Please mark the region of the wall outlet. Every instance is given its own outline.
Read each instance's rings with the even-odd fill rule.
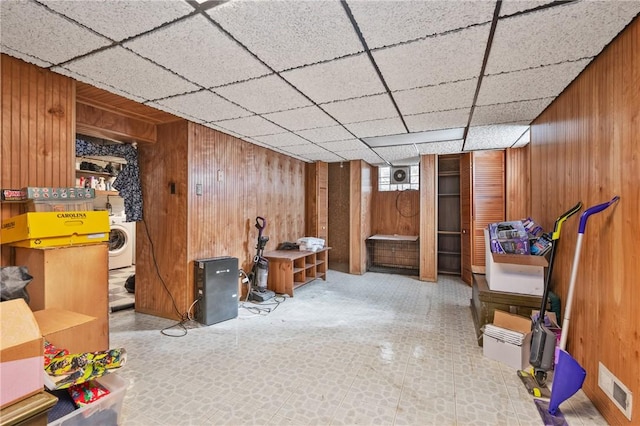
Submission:
[[[222,170],[217,170],[217,180],[218,182],[222,182],[224,179],[224,171]]]
[[[628,420],[631,420],[632,412],[632,394],[630,390],[601,363],[603,362],[599,362],[598,377],[598,385],[603,391],[624,414]]]

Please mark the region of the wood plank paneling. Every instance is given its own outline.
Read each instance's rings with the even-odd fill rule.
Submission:
[[[350,163],[350,202],[349,206],[350,210],[349,242],[350,240],[349,271],[350,274],[363,274],[366,270],[366,264],[364,268],[360,260],[363,255],[363,251],[366,251],[359,242],[361,237],[362,215],[362,198],[361,194],[362,186],[361,160],[352,160]]]
[[[527,217],[531,215],[530,201],[531,197],[530,192],[531,185],[530,176],[529,149],[529,145],[522,148],[507,149],[505,153],[506,198],[506,211],[505,220],[509,221],[514,220],[519,220]]]
[[[461,277],[465,283],[472,285],[472,200],[473,196],[472,173],[472,153],[461,154],[460,163],[461,223],[461,262],[462,266]]]
[[[372,222],[373,234],[397,235],[420,235],[420,191],[413,190],[397,191],[376,191],[374,192],[373,203],[375,207],[372,212]]]
[[[437,243],[437,184],[437,156],[433,155],[422,155],[420,161],[419,220],[419,232],[416,234],[420,236],[420,279],[425,281],[437,282],[437,255],[436,251]]]
[[[350,232],[349,228],[350,224],[350,162],[340,162],[328,164],[328,209],[330,213],[328,217],[329,230],[327,244],[332,248],[329,252],[329,268],[349,273],[350,245]]]
[[[0,188],[19,188],[27,186],[75,186],[74,166],[75,162],[75,131],[74,127],[75,105],[75,82],[71,79],[2,54],[1,58],[1,129]],[[18,205],[2,204],[0,208],[0,216],[2,220],[21,213]],[[12,264],[12,251],[7,247],[2,247],[1,265]]]
[[[138,120],[128,116],[116,113],[90,105],[81,102],[77,102],[76,109],[76,129],[77,133],[95,137],[111,139],[124,142],[146,142],[155,143],[157,137],[156,124],[142,120]]]
[[[306,188],[305,203],[305,216],[306,230],[305,235],[325,239],[326,242],[328,232],[327,228],[328,224],[328,164],[324,162],[306,163],[306,177],[305,184]]]
[[[587,207],[610,200],[615,195],[620,195],[620,201],[616,206],[590,218],[583,241],[568,340],[568,350],[588,372],[583,389],[610,424],[637,424],[639,405],[635,397],[632,421],[627,420],[598,387],[598,362],[602,363],[636,395],[640,394],[640,312],[637,308],[640,292],[637,279],[640,274],[640,249],[637,243],[640,227],[638,216],[640,205],[640,155],[640,55],[640,19],[636,18],[533,123],[531,130],[531,167],[533,179],[531,184],[533,216],[548,229],[559,214],[579,200]],[[551,287],[560,297],[564,306],[570,276],[578,223],[577,217],[569,219],[563,227]]]

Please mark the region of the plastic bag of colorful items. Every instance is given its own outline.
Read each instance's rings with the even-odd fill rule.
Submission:
[[[126,351],[122,348],[112,349],[104,351],[76,354],[70,354],[68,350],[57,348],[49,342],[45,341],[44,357],[45,385],[48,389],[53,390],[67,389],[76,406],[80,407],[95,401],[109,393],[107,389],[94,380],[106,374],[115,369],[122,367],[126,362]]]

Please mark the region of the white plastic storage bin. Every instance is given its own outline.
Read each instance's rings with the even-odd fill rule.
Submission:
[[[110,373],[96,380],[110,391],[110,393],[96,401],[72,412],[47,425],[62,426],[90,426],[107,424],[104,419],[114,417],[109,417],[109,410],[113,411],[117,420],[117,425],[121,423],[120,419],[123,403],[128,381],[118,376],[114,373]]]

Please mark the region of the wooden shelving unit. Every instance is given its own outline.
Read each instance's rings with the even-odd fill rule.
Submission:
[[[438,157],[438,225],[437,242],[438,264],[438,273],[461,275],[461,232],[460,209],[460,160],[459,155],[447,155]]]
[[[326,281],[326,275],[328,263],[328,259],[327,254],[330,247],[326,247],[316,252],[308,251],[293,251],[279,250],[266,252],[263,256],[269,260],[268,289],[272,290],[279,294],[287,294],[293,298],[293,290],[314,280],[320,278]]]

